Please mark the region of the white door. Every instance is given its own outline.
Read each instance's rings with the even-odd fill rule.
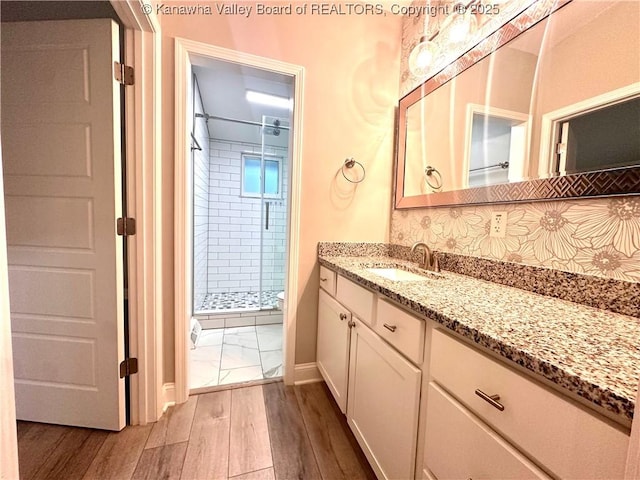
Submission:
[[[125,422],[124,381],[119,378],[119,364],[124,355],[122,238],[116,236],[116,218],[121,216],[120,88],[113,76],[113,61],[119,57],[118,28],[110,19],[52,22],[2,23],[2,135],[11,313],[17,417],[24,420],[116,430],[123,429]]]

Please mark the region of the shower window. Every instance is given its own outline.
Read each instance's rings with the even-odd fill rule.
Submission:
[[[241,195],[245,197],[261,197],[261,181],[263,181],[264,193],[264,198],[282,198],[281,189],[282,180],[281,169],[281,158],[277,157],[264,158],[264,172],[262,175],[262,162],[260,156],[254,155],[242,154],[242,190]]]

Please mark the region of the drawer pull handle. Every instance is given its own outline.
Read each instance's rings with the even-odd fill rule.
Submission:
[[[321,282],[325,282],[329,279],[321,277],[320,280]]]
[[[343,313],[339,313],[341,314],[339,315],[341,320],[343,321],[347,319],[347,314]]]
[[[493,395],[489,395],[483,392],[479,389],[476,389],[474,393],[487,402],[500,411],[504,411],[504,405],[499,403],[500,397],[498,394]]]
[[[392,332],[396,332],[395,331],[397,327],[394,325],[389,325],[385,323],[385,324],[382,325],[387,329]]]

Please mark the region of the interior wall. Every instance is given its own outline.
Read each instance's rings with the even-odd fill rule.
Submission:
[[[609,198],[572,199],[549,202],[528,202],[452,207],[435,207],[392,211],[390,236],[392,242],[409,246],[416,241],[424,241],[438,250],[497,260],[509,261],[634,282],[640,282],[640,196],[621,196]],[[415,28],[415,22],[408,18],[403,25],[401,91],[407,92],[418,86],[422,80],[411,76],[406,61],[413,45],[417,43],[420,30]],[[507,216],[506,238],[490,237],[488,233],[492,212],[504,212]],[[628,63],[617,64],[613,57],[607,62],[619,68],[631,69],[639,67]],[[600,76],[580,76],[585,84],[600,81]],[[581,48],[586,55],[589,48]],[[608,75],[606,70],[599,75]]]
[[[164,326],[164,382],[172,382],[174,369],[173,260],[174,38],[179,37],[275,59],[305,67],[303,131],[294,133],[302,136],[301,211],[299,262],[299,297],[288,301],[297,303],[296,364],[315,362],[318,282],[317,241],[370,241],[383,242],[388,239],[392,174],[395,109],[397,102],[401,17],[393,15],[252,15],[248,17],[237,15],[159,15],[163,36],[163,209],[165,222],[163,226]],[[346,157],[353,157],[366,167],[366,179],[356,187],[342,178],[340,170]]]

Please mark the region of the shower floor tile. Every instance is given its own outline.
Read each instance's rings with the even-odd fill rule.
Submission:
[[[195,348],[190,351],[190,388],[193,389],[277,377],[282,376],[282,324],[266,325],[202,330]]]
[[[208,312],[243,309],[257,309],[261,307],[269,307],[276,308],[278,291],[263,291],[261,297],[259,292],[234,292],[212,293],[207,293],[204,298],[199,304],[195,305],[195,312]]]

